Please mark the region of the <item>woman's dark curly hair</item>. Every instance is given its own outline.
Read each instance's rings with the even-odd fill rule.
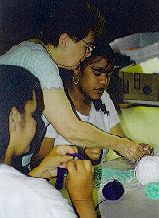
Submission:
[[[101,34],[104,24],[104,18],[101,14],[95,7],[91,7],[85,0],[61,0],[54,8],[51,15],[44,25],[43,25],[39,38],[46,44],[52,44],[57,47],[59,42],[59,38],[63,33],[67,33],[70,37],[76,41],[79,41],[87,36],[90,31],[92,31],[97,35]]]

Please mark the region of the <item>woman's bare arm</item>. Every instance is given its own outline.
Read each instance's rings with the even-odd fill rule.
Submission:
[[[61,166],[65,167],[66,162],[70,161],[74,157],[66,155],[69,153],[73,153],[77,152],[77,148],[74,146],[70,146],[62,145],[60,146],[55,146],[49,153],[40,163],[39,165],[31,170],[28,175],[33,176],[31,177],[46,178],[51,178],[57,176],[57,167]]]
[[[118,124],[111,128],[110,133],[121,137],[126,137],[126,136],[119,122]]]
[[[73,144],[76,144],[81,146],[105,148],[112,149],[121,153],[121,155],[125,156],[131,160],[134,161],[145,154],[147,151],[142,146],[135,142],[133,142],[126,138],[121,138],[117,136],[106,133],[88,123],[78,120],[73,112],[69,102],[63,90],[61,89],[44,89],[43,92],[44,97],[45,109],[44,114],[49,121],[54,127],[58,133]],[[149,146],[147,149],[149,150]]]

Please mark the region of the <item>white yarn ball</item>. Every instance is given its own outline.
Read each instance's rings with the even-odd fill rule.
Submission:
[[[138,180],[139,180],[142,185],[145,185],[152,182],[159,182],[159,156],[144,156],[139,162],[135,169],[136,176]]]

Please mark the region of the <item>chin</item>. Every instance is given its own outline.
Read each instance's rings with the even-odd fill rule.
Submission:
[[[101,95],[98,94],[94,96],[92,96],[93,101],[94,100],[99,100],[100,99],[102,95],[100,94]]]
[[[69,70],[77,70],[77,69],[79,65],[77,65],[70,67],[71,69]]]

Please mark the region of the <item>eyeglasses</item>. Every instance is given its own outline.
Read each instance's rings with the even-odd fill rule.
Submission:
[[[93,50],[94,48],[95,50],[95,45],[91,45],[83,39],[81,40],[87,45],[86,50],[87,48],[88,52],[92,52]]]

